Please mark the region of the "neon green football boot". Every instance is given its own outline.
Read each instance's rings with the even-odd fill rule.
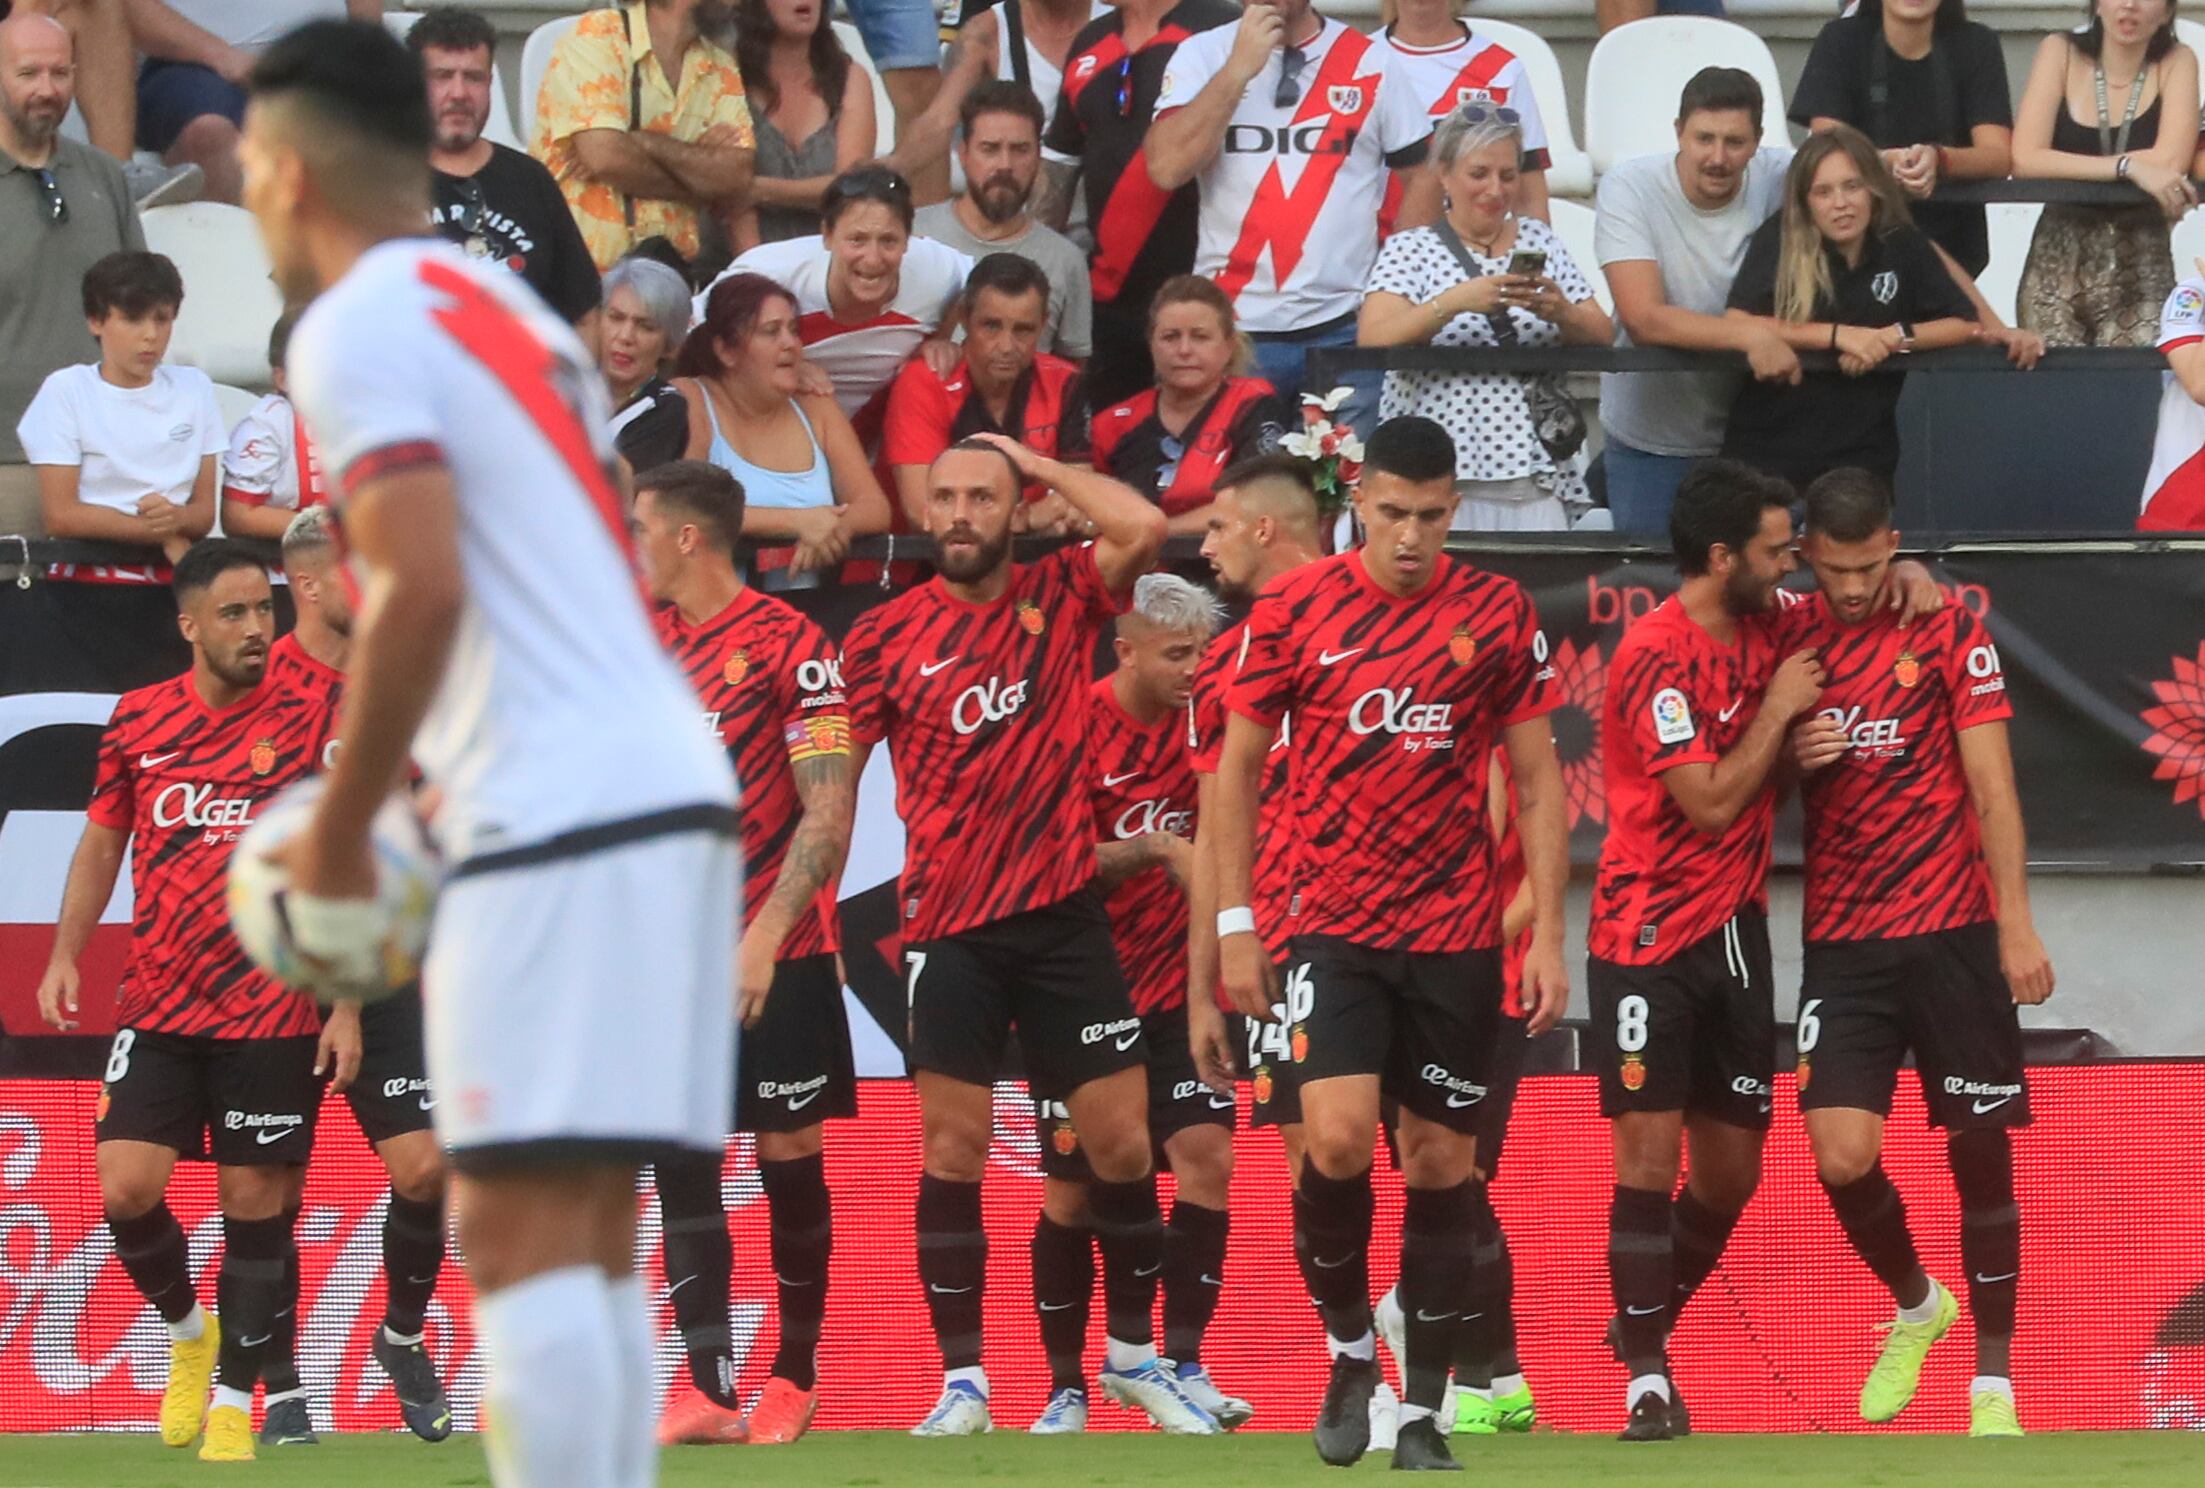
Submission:
[[[1892,1421],[1906,1408],[1916,1393],[1922,1365],[1930,1348],[1945,1335],[1958,1317],[1958,1302],[1951,1292],[1932,1277],[1931,1282],[1937,1307],[1929,1321],[1914,1323],[1898,1319],[1887,1325],[1889,1337],[1862,1387],[1859,1408],[1863,1421],[1878,1424]]]

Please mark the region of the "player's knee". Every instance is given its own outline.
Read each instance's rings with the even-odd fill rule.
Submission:
[[[1233,1168],[1233,1151],[1229,1135],[1222,1128],[1204,1127],[1181,1134],[1166,1145],[1179,1197],[1207,1208],[1226,1208]]]
[[[1098,1180],[1108,1183],[1132,1182],[1147,1176],[1153,1168],[1153,1153],[1145,1121],[1122,1126],[1112,1126],[1093,1133],[1081,1132],[1081,1142],[1091,1168]]]
[[[205,114],[193,119],[178,132],[168,152],[176,160],[202,163],[234,156],[239,143],[239,134],[236,126],[225,116],[218,114]]]
[[[989,1134],[984,1128],[977,1132],[957,1125],[928,1129],[924,1139],[924,1166],[927,1173],[935,1177],[955,1182],[979,1182],[984,1178]]]
[[[1350,1178],[1368,1169],[1372,1164],[1374,1133],[1367,1127],[1358,1129],[1355,1123],[1309,1123],[1304,1124],[1303,1137],[1305,1160],[1324,1176],[1340,1179]]]
[[[1064,1228],[1085,1228],[1091,1224],[1085,1184],[1076,1181],[1057,1178],[1044,1178],[1043,1213],[1053,1223]]]
[[[164,1200],[166,1186],[143,1175],[133,1174],[112,1175],[103,1173],[99,1182],[104,1216],[110,1221],[128,1221],[142,1217]]]
[[[441,1201],[445,1188],[445,1167],[441,1153],[432,1141],[417,1148],[384,1154],[392,1193],[410,1202],[424,1204]]]
[[[800,1160],[823,1153],[823,1128],[814,1124],[792,1132],[760,1132],[756,1138],[758,1159],[763,1162],[783,1162]]]
[[[217,1183],[219,1208],[226,1219],[249,1221],[273,1218],[283,1212],[291,1197],[290,1170],[283,1167],[226,1167],[219,1170]]]
[[[1757,1190],[1760,1174],[1759,1165],[1720,1164],[1716,1165],[1695,1165],[1690,1172],[1689,1182],[1695,1196],[1710,1209],[1718,1213],[1735,1215],[1743,1211]]]
[[[1865,1176],[1875,1165],[1881,1155],[1874,1144],[1857,1140],[1818,1138],[1813,1144],[1818,1177],[1828,1187],[1841,1187],[1854,1182]]]

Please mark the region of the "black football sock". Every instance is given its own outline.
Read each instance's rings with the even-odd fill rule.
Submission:
[[[447,1248],[442,1199],[423,1201],[406,1199],[393,1192],[389,1199],[382,1234],[382,1256],[386,1279],[387,1299],[383,1324],[395,1338],[414,1338],[424,1333],[427,1308],[437,1286]]]
[[[770,1249],[778,1286],[780,1339],[771,1372],[806,1391],[816,1388],[816,1355],[823,1325],[832,1242],[832,1213],[822,1154],[815,1153],[802,1158],[759,1162],[760,1179],[769,1205]]]
[[[171,1210],[163,1201],[136,1218],[120,1219],[111,1216],[106,1220],[115,1240],[116,1257],[138,1291],[168,1324],[179,1323],[190,1316],[199,1302],[190,1276],[188,1242]]]
[[[1153,1344],[1155,1303],[1164,1259],[1164,1231],[1153,1174],[1130,1182],[1111,1183],[1095,1180],[1088,1185],[1089,1206],[1102,1263],[1107,1340],[1137,1346]]]
[[[1842,1185],[1823,1184],[1848,1241],[1902,1308],[1918,1307],[1929,1295],[1929,1285],[1908,1227],[1904,1202],[1879,1161],[1859,1178]]]
[[[297,1392],[301,1387],[296,1361],[296,1342],[301,1286],[300,1260],[296,1240],[301,1206],[287,1206],[282,1217],[290,1242],[286,1251],[286,1270],[270,1339],[263,1352],[260,1367],[260,1378],[269,1399]]]
[[[1399,1300],[1404,1318],[1404,1404],[1435,1413],[1441,1404],[1464,1308],[1471,1298],[1476,1209],[1468,1182],[1441,1189],[1407,1188],[1405,1196],[1399,1275]]]
[[[1996,1128],[1955,1131],[1948,1138],[1948,1160],[1959,1194],[1962,1212],[1961,1254],[1967,1274],[1970,1308],[1976,1328],[1978,1377],[2010,1378],[2012,1337],[2016,1326],[2018,1274],[2021,1256],[2021,1224],[2016,1200],[2010,1132]]]
[[[1220,1300],[1229,1226],[1229,1212],[1197,1205],[1182,1197],[1175,1201],[1166,1238],[1166,1265],[1163,1289],[1164,1354],[1180,1364],[1199,1364],[1205,1334]]]
[[[1513,1350],[1513,1329],[1508,1292],[1500,1273],[1504,1251],[1497,1220],[1484,1182],[1468,1183],[1469,1292],[1452,1351],[1453,1376],[1458,1386],[1489,1390],[1496,1372],[1514,1372],[1500,1369],[1497,1361],[1504,1332]]]
[[[740,1410],[728,1315],[733,1251],[721,1191],[721,1158],[719,1154],[683,1154],[654,1165],[663,1223],[663,1252],[670,1302],[695,1388],[727,1410]]]
[[[984,1289],[988,1242],[983,1228],[982,1184],[953,1181],[922,1173],[916,1203],[917,1267],[945,1370],[977,1368],[981,1363]]]
[[[225,1250],[218,1277],[218,1308],[222,1321],[218,1358],[217,1384],[250,1396],[258,1379],[265,1351],[274,1331],[291,1263],[291,1235],[287,1220],[280,1215],[260,1220],[224,1219]]]
[[[1296,1252],[1304,1282],[1322,1317],[1329,1338],[1341,1342],[1356,1342],[1372,1333],[1368,1258],[1374,1202],[1369,1169],[1345,1179],[1329,1178],[1310,1163],[1305,1163],[1293,1197]]]
[[[1038,1216],[1031,1247],[1033,1283],[1040,1332],[1051,1374],[1051,1394],[1067,1388],[1086,1389],[1084,1364],[1095,1277],[1093,1235],[1091,1230],[1060,1225],[1045,1214]]]
[[[1612,1194],[1609,1233],[1608,1262],[1622,1360],[1633,1377],[1665,1372],[1664,1343],[1670,1324],[1674,1283],[1671,1202],[1665,1193],[1617,1185]]]
[[[1741,1215],[1734,1213],[1722,1213],[1702,1203],[1687,1185],[1678,1193],[1671,1207],[1673,1286],[1672,1307],[1666,1323],[1672,1329],[1683,1310],[1717,1264]]]
[[[1514,1276],[1512,1255],[1505,1232],[1499,1225],[1496,1212],[1493,1234],[1495,1258],[1489,1274],[1487,1305],[1494,1318],[1492,1374],[1496,1378],[1523,1374],[1523,1368],[1519,1353],[1516,1317],[1514,1310]]]

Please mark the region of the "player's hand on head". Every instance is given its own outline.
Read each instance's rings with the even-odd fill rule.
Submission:
[[[363,1036],[359,1017],[360,1005],[357,1001],[339,1000],[326,1011],[316,1053],[314,1071],[317,1076],[328,1074],[330,1093],[342,1093],[350,1087],[357,1076],[363,1053]]]
[[[2016,1004],[2032,1006],[2047,1001],[2055,989],[2055,976],[2048,954],[2033,927],[2022,925],[2000,925],[1999,946],[2001,966]]]
[[[1015,439],[998,433],[979,433],[969,436],[976,441],[993,446],[1003,452],[1023,477],[1030,482],[1046,483],[1043,478],[1046,462],[1035,452]]]
[[[37,998],[41,1019],[49,1026],[61,1032],[74,1031],[78,1026],[76,1019],[79,1007],[80,974],[74,962],[57,962],[49,964],[37,990]]]
[[[743,935],[738,949],[736,1013],[742,1027],[747,1029],[755,1026],[764,1011],[776,969],[778,946],[754,924]]]
[[[1812,773],[1837,762],[1849,749],[1849,737],[1844,728],[1837,720],[1818,714],[1801,723],[1793,732],[1792,739],[1794,761],[1802,772]]]

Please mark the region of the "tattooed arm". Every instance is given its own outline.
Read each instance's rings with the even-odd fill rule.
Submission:
[[[1182,838],[1170,832],[1151,831],[1131,839],[1099,842],[1096,849],[1097,887],[1107,891],[1152,868],[1163,867],[1177,885],[1185,886],[1192,847]]]
[[[791,763],[802,810],[771,893],[742,938],[739,956],[739,1015],[745,1027],[753,1026],[762,1012],[772,982],[778,953],[789,933],[826,888],[836,882],[848,850],[853,824],[857,774],[849,751],[818,753]]]

